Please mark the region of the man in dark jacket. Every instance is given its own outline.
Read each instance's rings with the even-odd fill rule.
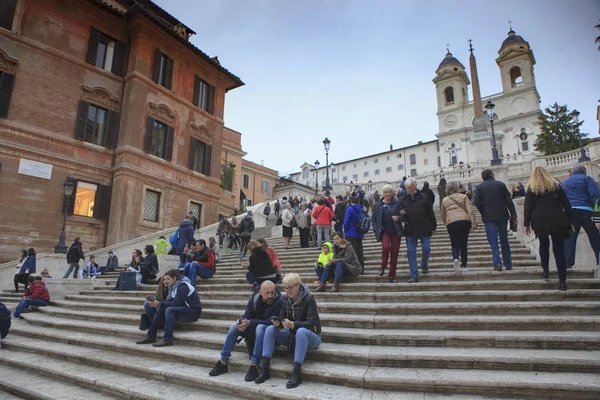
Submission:
[[[577,238],[581,228],[583,227],[588,237],[589,242],[595,255],[597,265],[600,249],[600,233],[591,219],[593,210],[596,203],[600,197],[600,191],[594,179],[586,175],[586,167],[582,165],[577,165],[572,169],[571,174],[561,185],[571,205],[572,211],[572,221],[575,234],[565,240],[565,250],[567,262],[567,268],[571,268],[575,263],[575,258]]]
[[[251,234],[255,227],[254,221],[253,220],[252,211],[247,211],[247,214],[242,220],[239,224],[240,244],[240,259],[246,257],[247,251],[247,246],[251,238]]]
[[[68,250],[67,255],[68,269],[64,275],[63,279],[68,277],[73,270],[73,278],[78,279],[79,263],[81,259],[85,260],[85,259],[82,247],[82,242],[80,238],[76,237],[73,243]]]
[[[236,322],[232,324],[225,340],[221,354],[221,358],[209,373],[210,376],[217,376],[228,372],[227,362],[236,343],[238,337],[244,338],[247,346],[251,364],[245,378],[247,382],[254,381],[258,375],[258,364],[262,354],[263,344],[263,340],[256,340],[256,330],[258,326],[267,326],[271,325],[271,316],[279,316],[281,305],[281,295],[272,281],[264,281],[260,287],[260,291],[255,292],[248,301],[244,315]]]
[[[337,201],[335,205],[334,216],[334,231],[342,232],[346,211],[347,206],[342,196],[339,195],[336,197]]]
[[[99,268],[99,272],[100,274],[104,274],[106,272],[113,272],[118,268],[119,264],[118,258],[112,251],[108,251],[108,258],[105,266]]]
[[[8,335],[11,325],[10,311],[8,309],[4,304],[0,302],[0,339],[3,339]],[[1,347],[1,340],[0,342],[0,349]]]
[[[421,192],[426,195],[430,200],[433,206],[434,203],[435,205],[435,195],[431,189],[429,188],[429,184],[428,182],[424,182],[423,185]]]
[[[143,340],[135,342],[138,344],[146,344],[153,343],[153,347],[158,347],[173,346],[173,333],[176,321],[187,322],[193,322],[198,320],[201,314],[202,308],[201,302],[198,293],[187,277],[183,277],[179,278],[179,273],[177,269],[171,269],[165,273],[162,279],[165,286],[169,288],[169,294],[166,300],[159,301],[155,300],[147,303],[152,307],[156,308],[156,312],[146,336]],[[161,342],[155,343],[158,329],[164,324],[164,337]]]
[[[193,222],[189,218],[185,218],[180,224],[178,231],[178,236],[176,248],[176,254],[180,256],[180,261],[184,261],[185,257],[184,255],[184,251],[187,246],[189,249],[194,242],[194,233]]]
[[[195,216],[193,211],[189,211],[188,214],[188,220],[189,218],[192,222],[193,228],[195,232],[198,228],[199,230],[199,221],[197,217]]]
[[[477,207],[480,212],[485,225],[486,235],[491,247],[494,266],[494,270],[498,271],[502,271],[502,263],[500,257],[498,246],[498,236],[502,247],[502,260],[506,269],[511,271],[512,267],[511,251],[509,244],[507,226],[510,217],[516,221],[517,216],[514,204],[511,198],[511,194],[504,183],[495,180],[494,174],[491,169],[486,169],[481,174],[483,181],[477,188],[473,197],[473,204]]]
[[[207,246],[204,238],[196,241],[187,255],[187,261],[184,267],[184,275],[187,276],[193,286],[196,282],[197,277],[204,279],[209,279],[213,277],[215,269],[215,256],[214,251]]]
[[[359,197],[350,197],[350,206],[347,207],[343,221],[343,225],[346,239],[352,245],[361,266],[361,274],[364,273],[363,233],[359,229],[359,219],[363,211],[363,207],[359,203]],[[335,232],[340,232],[337,228]]]
[[[280,203],[278,198],[274,204],[274,208],[275,218],[279,218],[280,214]]]
[[[437,223],[432,204],[428,196],[420,192],[417,192],[417,183],[415,179],[411,177],[405,181],[405,186],[407,194],[401,197],[400,202],[403,208],[400,212],[404,217],[406,224],[404,231],[406,237],[407,249],[407,254],[411,277],[408,281],[410,283],[415,283],[419,281],[418,277],[417,256],[417,241],[420,240],[422,248],[422,253],[421,266],[423,274],[427,274],[429,257],[431,252],[430,244],[431,236],[436,233]]]

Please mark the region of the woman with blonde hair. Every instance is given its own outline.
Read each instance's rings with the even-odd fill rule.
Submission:
[[[552,177],[544,167],[535,167],[527,186],[524,209],[524,220],[525,234],[530,235],[532,228],[539,241],[539,252],[543,271],[541,275],[542,279],[549,279],[549,250],[551,237],[553,250],[559,277],[559,283],[558,290],[567,290],[566,279],[566,260],[564,248],[565,239],[570,235],[572,221],[571,206],[569,200],[556,179]]]
[[[468,258],[467,253],[467,248],[469,233],[474,231],[477,227],[474,211],[473,213],[471,202],[466,195],[459,192],[459,186],[458,182],[452,181],[446,185],[446,197],[442,200],[440,210],[440,216],[442,221],[446,226],[450,238],[455,272],[459,272],[459,254],[460,256],[460,271],[468,271],[467,262]]]

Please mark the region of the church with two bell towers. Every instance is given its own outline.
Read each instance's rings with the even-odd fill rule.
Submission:
[[[470,79],[461,62],[448,51],[436,70],[436,76],[433,80],[436,88],[439,131],[437,135],[439,142],[440,167],[480,162],[484,163],[492,159],[492,134],[490,118],[486,112],[485,106],[490,100],[493,105],[493,125],[499,156],[504,157],[510,154],[510,159],[519,160],[515,155],[528,155],[534,152],[534,143],[539,133],[538,119],[541,114],[539,94],[536,87],[534,70],[535,58],[528,42],[514,32],[511,28],[506,39],[501,44],[496,61],[499,68],[503,92],[481,97],[477,67],[474,51],[471,44],[469,57]],[[469,99],[469,86],[471,86],[473,99]]]

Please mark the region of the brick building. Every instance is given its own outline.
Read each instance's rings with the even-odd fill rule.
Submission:
[[[76,236],[82,237],[86,249],[108,245],[175,225],[193,208],[203,225],[215,222],[220,211],[220,199],[231,194],[220,188],[221,158],[223,143],[225,93],[244,84],[241,80],[189,42],[192,30],[149,0],[3,0],[0,4],[0,229],[0,259],[14,259],[21,248],[33,246],[39,251],[51,251],[57,243],[63,216],[64,184],[68,180],[76,184],[73,201],[67,206],[67,244]]]

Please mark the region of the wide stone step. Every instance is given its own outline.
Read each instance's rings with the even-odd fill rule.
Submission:
[[[348,307],[348,303],[318,303],[318,309],[320,313],[331,313],[371,315],[524,315],[600,315],[600,302],[558,302],[531,302],[523,304],[513,303],[475,302],[469,303],[449,302],[441,303],[413,304],[380,303],[374,304],[362,304],[357,307]],[[49,304],[74,310],[86,310],[104,312],[122,312],[138,314],[144,312],[142,301],[129,305],[123,304],[100,302],[61,300],[54,300]],[[242,302],[238,302],[237,308],[233,309],[211,305],[204,301],[202,314],[204,319],[237,319],[243,312],[246,305]]]
[[[39,374],[29,368],[21,368],[0,364],[0,399],[5,400],[27,399],[32,400],[65,399],[83,399],[106,400],[115,399],[114,394],[104,393],[97,391],[93,385],[85,388],[69,382],[49,379],[46,375]],[[23,353],[24,361],[33,361],[33,355],[29,353]]]
[[[597,332],[577,331],[488,331],[484,330],[474,331],[449,330],[405,329],[382,329],[326,327],[322,334],[322,343],[353,344],[371,346],[443,347],[468,348],[508,348],[578,350],[600,350],[600,337]],[[40,326],[60,329],[67,332],[84,332],[104,335],[108,337],[117,336],[133,338],[139,338],[140,333],[137,329],[138,323],[115,322],[111,323],[64,318],[58,318],[40,313],[31,313],[26,315],[27,322],[36,327]],[[190,329],[191,324],[184,324],[176,328],[175,337],[178,343],[202,346],[215,337],[223,338],[232,322],[223,325],[217,333],[212,329],[202,330]],[[222,348],[222,340],[215,348]],[[34,332],[38,329],[32,328]]]
[[[413,348],[404,346],[367,346],[347,344],[323,343],[318,348],[307,353],[307,360],[357,365],[398,367],[409,368],[451,368],[497,370],[531,370],[551,372],[576,372],[591,373],[600,372],[600,351],[510,349],[498,348],[492,350],[484,348],[424,347]],[[115,342],[111,340],[112,334],[73,332],[67,334],[54,328],[17,329],[17,335],[38,340],[43,340],[137,355],[140,353],[140,347],[133,345],[133,340]],[[196,364],[211,366],[223,345],[224,337],[209,337],[196,338],[195,343],[183,342],[177,339],[177,346],[171,349],[160,349],[156,351],[162,360],[171,362],[193,357]],[[236,351],[230,360],[230,365],[239,364],[240,370],[247,361],[245,344],[234,347]],[[140,338],[140,332],[130,331],[132,338]],[[279,356],[285,355],[284,348],[280,347],[277,352]]]
[[[575,302],[581,301],[596,302],[600,301],[600,290],[569,290],[565,292],[554,290],[499,291],[477,291],[416,292],[358,293],[313,293],[319,304],[332,302],[346,304],[346,307],[351,307],[346,303],[372,304],[387,303],[391,302],[400,303],[463,302],[521,302],[525,303],[538,301]],[[103,292],[90,290],[84,291],[79,295],[66,295],[67,300],[83,302],[104,302],[110,304],[139,304],[145,302],[145,294],[150,292]],[[216,291],[212,292],[203,292],[201,300],[204,306],[227,308],[244,308],[250,296],[249,293]]]
[[[433,316],[420,315],[400,316],[392,315],[378,316],[335,313],[337,314],[320,314],[320,318],[324,327],[355,327],[378,329],[394,329],[400,327],[407,329],[440,329],[473,330],[563,330],[600,331],[600,316],[575,316],[553,315],[518,316],[513,315],[507,316],[503,315],[485,316],[480,315],[468,316],[459,315],[447,316],[431,315]],[[102,311],[103,312],[72,310],[59,307],[48,306],[39,308],[42,313],[62,318],[71,318],[100,321],[130,323],[134,324],[139,323],[139,315]],[[228,311],[222,311],[206,317],[219,319],[207,319],[203,318],[192,324],[187,324],[190,329],[203,329],[224,330],[228,329],[232,321],[241,316],[242,312]]]
[[[308,382],[312,381],[321,383],[320,398],[328,398],[326,387],[332,390],[342,383],[353,386],[371,389],[383,389],[388,391],[417,390],[426,392],[430,390],[447,393],[488,394],[492,387],[495,394],[502,396],[534,396],[552,398],[594,398],[600,389],[600,379],[597,374],[514,371],[496,371],[449,369],[425,369],[359,366],[306,361],[303,370],[303,377]],[[1,353],[0,358],[6,363],[19,364],[19,354],[26,351],[35,352],[41,360],[35,364],[37,368],[52,360],[61,361],[67,359],[80,365],[91,365],[131,375],[146,377],[149,370],[156,370],[158,354],[146,357],[134,356],[122,357],[122,352],[99,351],[91,352],[78,346],[30,339],[26,344],[11,344],[18,353]],[[220,381],[206,376],[209,368],[192,365],[182,370],[173,371],[168,368],[161,369],[159,373],[168,381],[171,376],[186,385],[204,387],[209,380]],[[287,377],[290,369],[290,362],[281,358],[275,358],[272,363],[272,374],[277,377]],[[256,395],[257,385],[249,382],[242,386],[250,389],[245,393]],[[301,392],[295,391],[289,394],[297,396]],[[339,398],[340,392],[336,392],[333,398]],[[197,359],[191,354],[187,360]]]

